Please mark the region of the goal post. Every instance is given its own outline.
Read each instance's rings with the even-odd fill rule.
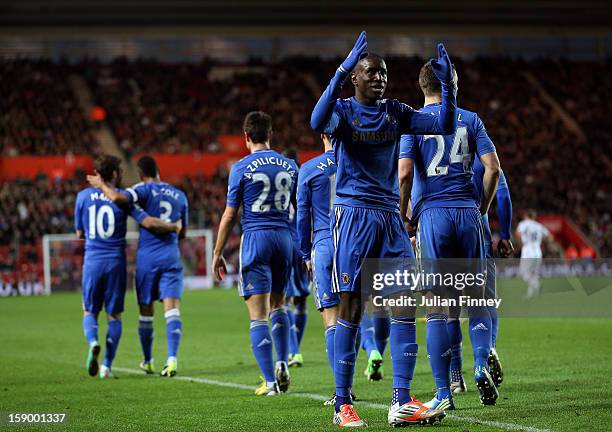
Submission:
[[[55,291],[78,291],[81,286],[81,278],[85,241],[78,239],[75,234],[45,234],[42,239],[44,292],[48,295]],[[213,287],[213,278],[210,272],[210,265],[213,254],[213,231],[209,229],[195,229],[187,231],[186,238],[180,242],[181,255],[184,271],[184,289],[206,289]],[[128,279],[127,289],[133,288],[135,258],[137,250],[138,231],[129,231],[126,235],[126,247]]]

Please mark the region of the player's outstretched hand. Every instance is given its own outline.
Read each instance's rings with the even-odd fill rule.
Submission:
[[[87,175],[87,180],[92,187],[96,188],[100,188],[104,183],[103,179],[101,177],[97,172],[95,175]]]
[[[439,42],[438,47],[438,59],[430,59],[433,71],[436,76],[441,82],[446,84],[450,84],[453,80],[452,64],[448,54],[443,44]]]
[[[224,277],[227,273],[227,268],[225,259],[222,255],[218,255],[214,254],[212,262],[212,271],[214,275],[217,282],[222,281]]]
[[[349,74],[356,66],[364,52],[367,47],[366,32],[362,31],[359,36],[353,48],[347,57],[342,64],[340,68]]]
[[[514,251],[514,248],[511,240],[507,239],[503,239],[498,242],[498,252],[501,257],[506,258],[512,255]]]

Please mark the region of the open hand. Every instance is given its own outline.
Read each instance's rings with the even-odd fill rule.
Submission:
[[[101,177],[97,172],[95,175],[87,175],[87,180],[92,187],[97,188],[101,188],[104,183],[103,179]]]
[[[361,57],[367,47],[366,32],[362,31],[359,36],[353,48],[348,55],[340,67],[343,70],[348,73],[349,73],[355,68]]]
[[[436,76],[442,83],[446,84],[450,84],[454,79],[451,61],[445,48],[443,44],[439,42],[438,47],[438,59],[430,59],[433,71]]]

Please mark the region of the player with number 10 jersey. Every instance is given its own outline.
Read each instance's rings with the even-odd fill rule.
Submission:
[[[142,207],[148,213],[168,222],[173,221],[181,221],[181,232],[161,233],[156,234],[140,229],[136,269],[136,290],[140,313],[139,324],[139,333],[144,359],[140,366],[148,375],[154,372],[152,353],[154,301],[159,300],[163,301],[165,314],[168,352],[166,363],[160,375],[171,377],[177,374],[177,355],[182,333],[182,323],[179,309],[183,286],[183,267],[180,259],[179,238],[184,238],[188,223],[188,203],[184,193],[171,185],[160,180],[160,174],[156,161],[150,156],[142,156],[137,163],[141,182],[129,188],[125,191],[117,192],[95,178],[88,179],[93,186],[98,184],[114,203],[124,203]]]

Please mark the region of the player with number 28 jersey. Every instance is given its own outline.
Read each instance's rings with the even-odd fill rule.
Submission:
[[[295,162],[270,149],[256,151],[241,160],[232,167],[229,178],[227,206],[238,208],[243,203],[243,212],[242,221],[243,233],[240,257],[241,263],[239,291],[242,296],[265,293],[285,291],[290,274],[293,256],[291,235],[289,229],[289,214],[292,194],[295,188],[295,181],[298,169]]]

